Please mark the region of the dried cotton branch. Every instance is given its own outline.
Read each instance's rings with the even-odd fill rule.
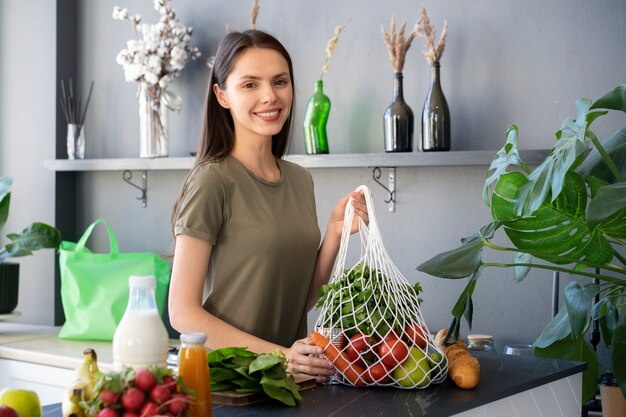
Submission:
[[[403,70],[406,54],[413,40],[417,35],[417,26],[405,39],[404,35],[406,28],[406,22],[402,24],[402,25],[398,31],[396,31],[396,27],[395,16],[392,16],[390,33],[387,33],[381,24],[381,31],[389,56],[394,72],[401,73]]]
[[[437,45],[435,41],[436,34],[430,23],[425,6],[423,6],[420,20],[416,23],[417,35],[426,38],[426,46],[423,53],[428,63],[432,65],[434,62],[438,62],[441,58],[445,49],[448,27],[448,23],[444,19],[444,24],[441,36]]]
[[[326,49],[326,56],[320,77],[320,81],[322,79],[324,74],[328,71],[329,66],[328,63],[333,54],[334,50],[335,49],[341,32],[345,28],[346,24],[335,27],[335,35],[328,41]]]

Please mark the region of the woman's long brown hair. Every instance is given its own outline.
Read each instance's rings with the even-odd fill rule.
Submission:
[[[193,166],[185,178],[180,192],[173,206],[171,217],[171,229],[175,242],[175,223],[179,213],[181,200],[184,198],[190,178],[197,169],[207,163],[220,161],[227,157],[232,150],[235,138],[234,131],[234,124],[230,111],[220,105],[213,90],[213,85],[217,84],[222,90],[226,88],[226,80],[233,68],[234,62],[241,52],[249,48],[265,48],[277,51],[284,57],[288,65],[293,98],[289,116],[285,122],[280,132],[272,137],[272,154],[278,158],[283,157],[288,147],[292,125],[293,105],[295,98],[293,70],[291,58],[282,44],[273,36],[265,32],[257,30],[248,30],[241,32],[232,32],[225,35],[218,48],[210,77],[203,113],[203,122],[196,155]],[[173,256],[173,248],[170,255]]]

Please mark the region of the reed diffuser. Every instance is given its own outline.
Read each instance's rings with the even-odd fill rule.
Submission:
[[[68,159],[84,159],[85,141],[85,136],[83,127],[86,115],[92,94],[94,85],[92,80],[88,95],[84,107],[82,106],[81,97],[75,95],[72,77],[70,77],[67,90],[64,80],[61,80],[61,106],[67,125],[67,141]]]

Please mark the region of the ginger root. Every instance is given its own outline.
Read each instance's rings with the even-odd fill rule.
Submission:
[[[472,389],[478,384],[480,376],[480,366],[478,360],[470,354],[466,345],[460,339],[452,345],[444,346],[444,342],[447,330],[442,328],[437,334],[435,341],[443,350],[448,360],[449,372],[450,377],[457,386],[462,389]]]

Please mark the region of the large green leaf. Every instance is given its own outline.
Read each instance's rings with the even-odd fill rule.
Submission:
[[[580,338],[576,340],[570,337],[555,342],[546,348],[535,347],[534,352],[535,356],[556,359],[578,361],[587,363],[587,369],[583,373],[583,385],[582,400],[585,404],[596,395],[599,373],[599,367],[596,353],[590,343],[584,338]]]
[[[551,194],[553,200],[559,195],[563,186],[565,177],[568,171],[586,150],[585,137],[586,139],[587,117],[591,103],[590,99],[578,99],[576,103],[577,120],[566,119],[557,134],[558,139],[550,154],[528,177],[528,182],[519,191],[515,203],[515,213],[524,216],[529,216],[537,210]]]
[[[498,180],[500,176],[506,173],[508,167],[512,165],[519,166],[526,170],[527,168],[519,155],[517,147],[518,135],[518,127],[513,124],[509,124],[506,134],[506,142],[503,148],[498,151],[487,172],[487,177],[483,189],[483,199],[486,205],[490,207],[489,189],[492,184]]]
[[[593,307],[592,312],[592,319],[599,320],[603,339],[607,347],[611,345],[613,334],[619,323],[619,314],[618,310],[615,306],[615,302],[619,303],[615,296],[605,296],[598,301]],[[620,290],[615,285],[614,288],[618,289],[619,295],[624,290]]]
[[[527,180],[522,174],[514,172],[502,175],[492,197],[492,211],[494,218],[503,222],[506,233],[515,247],[536,257],[555,263],[566,264],[571,262],[553,256],[565,256],[572,259],[583,259],[600,264],[610,262],[613,257],[613,248],[603,235],[603,229],[599,227],[590,232],[587,226],[585,216],[587,192],[582,176],[570,171],[566,176],[562,192],[554,202],[545,202],[534,212],[533,216],[521,218],[515,214],[513,201],[517,191]]]
[[[10,200],[10,193],[9,191],[12,184],[12,179],[9,177],[0,177],[0,230],[4,226],[8,217],[9,212]]]
[[[593,297],[598,293],[599,289],[598,285],[590,283],[582,287],[576,282],[572,280],[566,287],[564,291],[564,298],[572,331],[572,335],[575,339],[583,336],[589,324],[591,316],[591,310],[593,302]]]
[[[620,211],[617,220],[617,225],[624,229],[626,235],[626,183],[621,182],[608,185],[599,189],[595,197],[590,200],[587,210],[587,222],[590,229],[593,229],[610,216]]]
[[[623,395],[626,397],[626,323],[623,323],[615,329],[610,350],[613,372],[620,386]]]
[[[601,142],[602,146],[606,151],[617,168],[621,172],[622,176],[626,177],[626,127],[624,127],[609,138]],[[600,153],[594,147],[585,160],[576,170],[578,172],[585,176],[593,176],[601,179],[609,183],[613,183],[617,180],[606,164]]]
[[[8,193],[4,195],[4,196],[0,201],[0,229],[2,229],[6,223],[8,217],[10,204],[11,195],[12,194]]]
[[[8,234],[7,236],[11,241],[0,253],[0,259],[11,257],[15,257],[31,255],[32,251],[44,248],[58,248],[61,241],[61,236],[59,230],[46,224],[35,222],[26,228],[19,234]]]
[[[617,86],[612,90],[594,102],[591,107],[593,109],[597,109],[599,108],[616,110],[626,112],[626,84],[622,84]]]
[[[516,283],[519,283],[526,277],[530,270],[530,266],[522,266],[516,265],[514,268],[514,278]],[[513,260],[513,264],[530,264],[532,261],[532,256],[526,253],[520,252],[515,252]]]
[[[473,315],[473,307],[472,296],[478,279],[481,273],[481,268],[478,268],[469,279],[467,285],[459,296],[455,305],[451,311],[453,318],[452,322],[448,330],[446,338],[446,343],[455,343],[458,338],[460,329],[461,317],[465,317],[469,327],[471,330]]]
[[[554,343],[571,335],[571,326],[569,320],[568,313],[566,308],[561,308],[553,318],[544,328],[533,344],[535,348],[546,348]]]
[[[419,265],[416,269],[434,276],[445,278],[457,279],[464,278],[472,274],[478,269],[481,264],[481,257],[484,245],[483,239],[488,240],[492,238],[494,233],[500,226],[500,222],[493,222],[483,227],[479,232],[462,239],[462,245],[455,249],[445,252],[439,254]]]

